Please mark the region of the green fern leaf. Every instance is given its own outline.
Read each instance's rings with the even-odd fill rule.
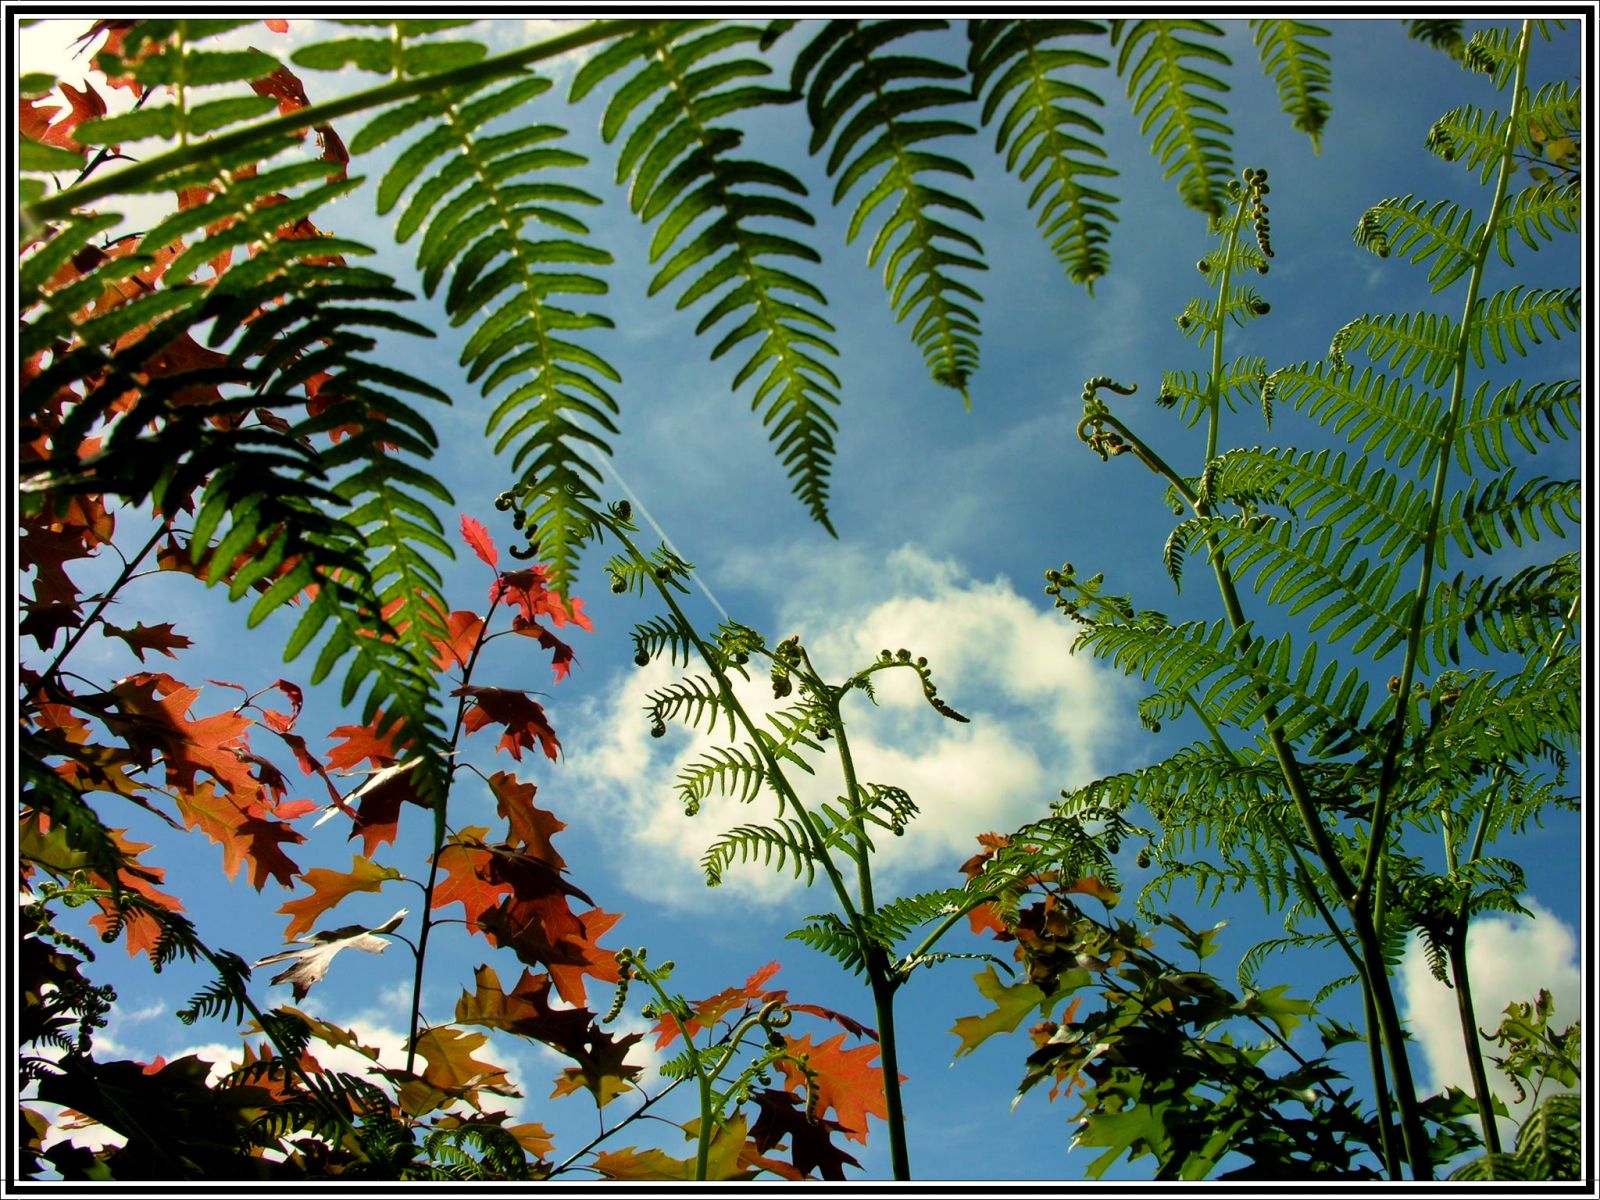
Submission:
[[[1107,58],[1061,43],[1060,39],[1105,34],[1105,26],[1095,21],[975,20],[968,22],[969,62],[974,97],[982,101],[982,121],[989,126],[1009,99],[996,128],[996,153],[1006,153],[1006,167],[1026,183],[1039,176],[1028,199],[1043,235],[1071,280],[1089,288],[1109,269],[1108,243],[1116,197],[1092,185],[1095,180],[1112,178],[1118,173],[1103,161],[1108,156],[1099,141],[1105,129],[1080,107],[1105,103],[1098,94],[1072,77],[1075,72],[1108,68]]]
[[[1140,131],[1147,135],[1155,131],[1151,149],[1170,177],[1179,176],[1179,191],[1185,203],[1219,221],[1224,215],[1226,186],[1232,175],[1229,141],[1234,131],[1223,121],[1227,108],[1213,96],[1229,91],[1228,84],[1194,64],[1230,66],[1231,61],[1223,51],[1199,38],[1222,38],[1223,30],[1213,23],[1195,20],[1112,21],[1112,43],[1118,47],[1117,73],[1126,78],[1135,113],[1143,118]]]
[[[1294,128],[1309,135],[1314,152],[1320,152],[1320,135],[1331,111],[1325,97],[1331,84],[1328,55],[1314,40],[1329,36],[1328,29],[1292,20],[1251,20],[1263,68],[1272,75],[1277,85],[1282,110],[1293,118]]]
[[[970,101],[968,93],[947,83],[965,76],[961,69],[933,59],[887,52],[886,48],[908,36],[947,28],[939,21],[828,22],[798,56],[792,74],[793,89],[804,92],[813,130],[812,153],[828,147],[827,171],[837,179],[833,200],[837,206],[859,187],[867,189],[853,211],[846,236],[852,243],[877,213],[880,224],[868,253],[868,265],[883,264],[885,284],[898,321],[907,323],[934,381],[966,394],[967,383],[978,362],[978,293],[951,270],[984,270],[981,245],[971,233],[951,222],[950,213],[981,221],[979,209],[930,176],[974,177],[959,158],[918,148],[931,141],[975,133],[966,123],[924,114]]]
[[[790,269],[787,260],[821,261],[806,243],[751,225],[772,218],[804,226],[814,221],[790,196],[805,197],[806,189],[790,173],[762,162],[733,158],[743,133],[719,122],[751,108],[791,101],[790,92],[763,86],[730,86],[771,72],[760,60],[721,58],[728,52],[763,38],[757,26],[665,22],[614,42],[579,69],[570,96],[578,100],[608,78],[630,72],[612,94],[602,120],[602,135],[610,142],[627,133],[618,160],[618,181],[630,180],[630,204],[645,222],[661,221],[650,248],[651,262],[665,261],[649,284],[652,294],[682,282],[677,308],[713,300],[696,329],[703,334],[742,313],[744,319],[725,332],[713,352],[714,359],[753,339],[756,346],[734,376],[734,389],[756,380],[753,399],[797,494],[815,520],[831,531],[827,513],[828,479],[839,379],[826,360],[835,356],[820,289]]]
[[[551,86],[547,80],[527,76],[480,95],[477,85],[423,98],[396,114],[381,114],[353,143],[366,149],[427,121],[431,128],[401,152],[379,186],[378,211],[388,211],[411,194],[399,223],[401,241],[420,231],[417,257],[428,294],[450,277],[443,305],[453,325],[477,324],[462,353],[462,364],[486,398],[510,386],[491,413],[487,427],[498,453],[516,445],[511,464],[525,482],[539,484],[531,535],[558,591],[568,589],[593,524],[599,474],[590,456],[607,456],[617,405],[607,388],[621,377],[602,357],[564,333],[612,326],[608,317],[567,308],[563,296],[605,294],[606,283],[590,271],[612,261],[609,254],[583,242],[588,228],[568,209],[600,202],[576,186],[547,179],[549,174],[583,164],[582,156],[546,143],[566,136],[557,126],[528,124],[500,133],[489,132],[493,122],[520,111]],[[545,226],[572,237],[530,237],[529,225]]]

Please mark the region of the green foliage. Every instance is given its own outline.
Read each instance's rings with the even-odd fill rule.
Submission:
[[[1006,153],[1006,167],[1026,183],[1037,178],[1028,205],[1037,211],[1039,228],[1072,281],[1089,287],[1110,268],[1107,249],[1116,196],[1093,185],[1093,181],[1114,178],[1117,172],[1103,161],[1108,155],[1096,139],[1104,137],[1104,128],[1083,110],[1083,105],[1104,106],[1101,96],[1077,79],[1077,72],[1108,68],[1108,59],[1059,39],[1103,36],[1106,27],[1095,21],[977,20],[968,23],[969,65],[974,96],[982,100],[982,122],[996,127],[996,153]],[[995,118],[1003,104],[1007,105],[997,124]]]
[[[1459,319],[1437,311],[1363,315],[1340,328],[1325,360],[1276,368],[1224,359],[1225,332],[1269,311],[1239,276],[1268,270],[1263,171],[1215,188],[1231,205],[1212,219],[1213,246],[1198,265],[1213,291],[1183,308],[1177,325],[1212,351],[1209,372],[1166,372],[1158,401],[1192,427],[1205,420],[1207,448],[1197,476],[1178,472],[1100,396],[1134,390],[1100,376],[1086,383],[1079,437],[1104,461],[1130,453],[1162,478],[1179,519],[1162,552],[1174,582],[1187,581],[1202,553],[1220,589],[1221,617],[1177,622],[1106,592],[1102,576],[1083,579],[1070,566],[1046,574],[1058,607],[1081,626],[1075,645],[1150,685],[1139,714],[1151,730],[1192,715],[1205,735],[1159,763],[1065,791],[1055,816],[1018,833],[987,869],[1048,871],[1058,850],[1037,835],[1052,824],[1080,829],[1110,812],[1153,821],[1139,864],[1156,869],[1140,898],[1146,913],[1191,880],[1201,901],[1251,889],[1284,919],[1285,933],[1245,951],[1239,977],[1253,983],[1271,956],[1334,948],[1357,970],[1322,990],[1361,983],[1381,1124],[1397,1112],[1404,1142],[1368,1140],[1392,1175],[1405,1158],[1418,1178],[1473,1143],[1444,1097],[1430,1108],[1413,1089],[1389,981],[1413,932],[1438,980],[1464,988],[1466,928],[1483,912],[1522,912],[1525,872],[1494,844],[1570,803],[1564,780],[1579,735],[1577,609],[1581,588],[1565,545],[1580,523],[1577,481],[1532,472],[1534,456],[1577,432],[1572,383],[1540,374],[1548,344],[1578,329],[1580,289],[1484,285],[1491,255],[1514,267],[1512,249],[1539,250],[1576,229],[1577,185],[1542,181],[1516,192],[1509,181],[1536,107],[1561,112],[1570,93],[1547,87],[1534,98],[1525,83],[1530,30],[1481,32],[1461,49],[1463,61],[1510,94],[1508,115],[1459,110],[1434,127],[1429,144],[1495,184],[1479,218],[1467,206],[1406,196],[1370,208],[1354,231],[1357,245],[1423,272],[1435,293],[1462,292]],[[1192,1097],[1146,1102],[1150,1068],[1130,1070],[1115,1118],[1087,1139],[1111,1149],[1182,1163],[1192,1147],[1157,1115],[1186,1122],[1202,1105]],[[1255,381],[1266,413],[1293,407],[1332,446],[1220,448],[1221,418]],[[1463,1108],[1491,1125],[1495,1099],[1482,1084]],[[1558,553],[1505,568],[1510,548],[1527,555],[1554,539]],[[1225,1148],[1229,1118],[1215,1111],[1205,1125]],[[1203,1149],[1182,1171],[1208,1172],[1218,1159]],[[1413,847],[1444,835],[1444,862]],[[1155,34],[1137,70],[1156,71]],[[1462,1029],[1472,1055],[1477,1031]]]
[[[1469,1162],[1452,1173],[1451,1180],[1474,1181],[1522,1181],[1577,1180],[1582,1178],[1581,1099],[1575,1095],[1565,1094],[1548,1097],[1529,1117],[1520,1128],[1515,1153],[1491,1155]]]
[[[883,21],[865,25],[852,19],[828,21],[796,57],[791,87],[804,94],[812,129],[811,152],[829,147],[828,174],[836,177],[835,205],[863,185],[868,187],[851,216],[846,236],[853,243],[875,213],[893,201],[869,250],[868,265],[883,263],[884,279],[898,321],[914,318],[912,334],[935,381],[966,394],[968,378],[977,365],[978,317],[973,307],[982,297],[951,269],[985,270],[978,239],[946,217],[953,212],[976,222],[982,215],[972,203],[951,191],[945,177],[973,179],[972,169],[956,157],[919,148],[928,141],[974,134],[972,126],[949,119],[917,119],[927,111],[966,103],[968,94],[948,84],[965,76],[962,67],[889,49],[903,37],[948,28],[944,21]]]
[[[614,43],[583,65],[572,82],[571,99],[580,99],[610,77],[628,71],[607,105],[600,132],[609,143],[632,126],[617,158],[616,180],[629,183],[629,204],[645,223],[661,220],[650,247],[651,263],[666,259],[650,283],[651,295],[682,281],[679,310],[713,299],[695,329],[701,335],[737,318],[711,352],[714,360],[753,338],[756,345],[733,379],[734,390],[755,379],[754,402],[801,499],[814,519],[828,527],[827,479],[839,379],[826,360],[838,354],[826,337],[834,328],[819,312],[826,300],[818,288],[789,267],[793,260],[816,263],[821,257],[808,244],[764,227],[769,219],[811,226],[815,219],[789,196],[804,196],[807,190],[790,172],[768,162],[730,157],[744,139],[740,129],[720,123],[750,108],[788,101],[788,92],[738,81],[771,74],[759,59],[726,57],[730,51],[761,39],[763,31],[753,26],[678,21],[654,26]]]

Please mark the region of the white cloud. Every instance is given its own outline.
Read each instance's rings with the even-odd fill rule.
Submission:
[[[872,662],[883,648],[926,657],[941,698],[972,719],[970,724],[955,724],[932,711],[912,671],[885,672],[876,677],[878,708],[857,692],[847,702],[849,740],[858,778],[907,789],[921,811],[902,839],[883,832],[876,861],[894,885],[913,870],[934,869],[956,884],[955,866],[973,852],[976,833],[1015,826],[1042,813],[1063,787],[1092,777],[1105,747],[1128,723],[1125,683],[1099,665],[1068,653],[1073,630],[1057,617],[1023,598],[1005,578],[979,582],[951,561],[934,559],[913,546],[875,557],[863,550],[807,548],[727,565],[717,572],[717,584],[759,585],[764,580],[785,581],[771,635],[799,634],[823,676],[837,680]],[[605,699],[590,704],[567,743],[566,775],[590,797],[582,812],[627,846],[632,867],[623,882],[658,902],[683,907],[710,904],[698,860],[718,834],[738,824],[764,822],[774,814],[770,796],[747,806],[732,798],[711,797],[694,820],[685,819],[673,785],[679,769],[723,741],[673,725],[663,739],[651,739],[643,710],[647,693],[670,683],[680,674],[660,659],[618,681]],[[760,865],[732,870],[723,885],[741,900],[772,906],[794,896],[799,886]],[[794,775],[802,799],[814,805],[842,792],[835,760],[813,755],[817,776]],[[740,693],[755,715],[777,708],[765,678],[759,675]]]
[[[1533,1001],[1541,987],[1551,993],[1555,1006],[1554,1024],[1561,1029],[1575,1021],[1582,1011],[1582,995],[1574,932],[1550,911],[1531,901],[1527,904],[1534,916],[1494,916],[1477,918],[1469,930],[1467,951],[1477,1028],[1492,1031],[1499,1026],[1508,1003]],[[1403,1007],[1408,1027],[1422,1049],[1430,1090],[1437,1091],[1452,1085],[1472,1091],[1458,1014],[1456,993],[1432,978],[1419,943],[1413,940],[1402,963]],[[1494,1044],[1483,1041],[1490,1086],[1509,1104],[1516,1094],[1487,1059]],[[1527,1107],[1513,1106],[1511,1121],[1501,1121],[1503,1138],[1511,1137]]]

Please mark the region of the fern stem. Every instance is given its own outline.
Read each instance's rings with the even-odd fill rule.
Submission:
[[[792,805],[818,859],[822,864],[850,925],[860,940],[865,941],[866,931],[849,891],[814,821],[735,693],[731,683],[716,656],[706,644],[665,583],[649,566],[649,561],[616,523],[608,520],[605,524],[638,564],[646,567],[648,575],[688,641],[693,645],[715,678],[724,704],[739,720],[764,762],[768,778],[784,803]]]
[[[1345,931],[1339,924],[1323,898],[1321,889],[1316,883],[1297,845],[1276,815],[1268,811],[1266,815],[1278,837],[1294,861],[1296,872],[1310,900],[1337,943],[1358,971],[1362,971],[1362,961],[1356,950],[1350,945]],[[1197,703],[1190,691],[1186,689],[1184,695],[1190,709],[1202,722],[1218,748],[1238,767],[1242,768],[1243,764],[1235,750],[1225,740],[1209,713]]]
[[[1469,925],[1465,918],[1456,922],[1447,946],[1449,962],[1466,1057],[1472,1082],[1485,1147],[1491,1155],[1499,1155],[1502,1151],[1497,1122],[1493,1109],[1493,1097],[1488,1083],[1472,997],[1466,942]]]
[[[887,949],[876,940],[861,939],[861,950],[873,995],[885,1089],[885,1103],[892,1172],[897,1182],[911,1179],[898,1065],[894,999],[900,980],[895,977]],[[843,689],[834,690],[817,677],[808,655],[803,656],[808,671],[826,701],[846,787],[846,806],[853,818],[861,913],[869,917],[876,911],[861,790],[850,750],[840,703]],[[864,924],[859,927],[858,937],[865,932]]]
[[[1224,330],[1227,318],[1226,306],[1239,230],[1244,220],[1245,207],[1249,200],[1250,192],[1246,190],[1241,193],[1233,219],[1229,224],[1217,282],[1218,306],[1215,314],[1216,324],[1212,331],[1212,358],[1207,390],[1208,426],[1204,464],[1207,468],[1216,455],[1219,438],[1221,417],[1221,382],[1223,371]],[[1216,552],[1213,539],[1207,538],[1208,545],[1214,559]]]
[[[1408,624],[1408,635],[1396,696],[1395,711],[1379,774],[1379,785],[1372,818],[1372,832],[1357,898],[1358,906],[1366,900],[1387,835],[1391,797],[1399,773],[1398,766],[1407,726],[1408,699],[1416,669],[1425,614],[1430,594],[1452,448],[1463,407],[1474,314],[1496,228],[1505,205],[1511,175],[1515,167],[1514,154],[1518,128],[1526,100],[1525,85],[1531,42],[1531,21],[1524,21],[1519,41],[1517,63],[1512,83],[1512,108],[1506,124],[1505,140],[1493,200],[1472,266],[1455,347],[1455,366],[1449,407],[1438,435],[1438,456],[1430,499],[1428,522],[1422,543],[1422,564]]]
[[[867,958],[879,1032],[879,1044],[885,1091],[886,1122],[890,1141],[891,1168],[895,1181],[909,1181],[911,1177],[899,1072],[893,1001],[896,984],[886,973],[886,954],[882,947],[874,946],[875,954]]]
[[[1370,1070],[1373,1081],[1377,1122],[1384,1165],[1391,1178],[1398,1180],[1402,1174],[1402,1161],[1399,1148],[1394,1143],[1394,1099],[1389,1090],[1383,1054],[1383,1041],[1373,991],[1368,981],[1365,963],[1358,965],[1362,991],[1363,1009],[1367,1033],[1366,1042]]]
[[[720,1114],[714,1113],[710,1078],[706,1074],[698,1049],[681,1015],[683,1000],[668,995],[661,985],[657,975],[641,962],[635,960],[635,970],[661,1001],[662,1008],[672,1019],[685,1043],[685,1050],[692,1073],[697,1083],[700,1118],[696,1147],[695,1181],[704,1181],[707,1177],[710,1144],[713,1130]]]
[[[25,210],[26,217],[39,221],[54,220],[108,197],[142,191],[168,173],[272,139],[370,109],[431,93],[442,93],[461,85],[484,82],[515,73],[533,64],[602,41],[625,36],[656,23],[643,20],[597,21],[569,33],[458,68],[399,80],[341,98],[312,105],[213,138],[155,156],[93,180],[87,180],[36,202]]]

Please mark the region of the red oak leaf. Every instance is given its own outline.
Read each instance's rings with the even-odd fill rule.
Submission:
[[[252,81],[250,87],[256,94],[278,100],[278,114],[283,115],[298,111],[308,106],[309,102],[302,81],[288,68],[280,66],[270,74]]]
[[[497,566],[498,552],[486,528],[477,520],[463,513],[461,517],[462,538],[480,559],[492,568]]]
[[[513,617],[512,630],[519,635],[536,637],[542,647],[552,651],[552,666],[557,683],[563,680],[569,675],[571,663],[576,659],[572,647],[538,624],[519,614]]]
[[[516,605],[525,619],[531,622],[542,616],[548,616],[556,626],[561,627],[570,622],[592,633],[592,625],[582,610],[582,602],[575,598],[568,602],[548,587],[548,577],[544,568],[535,566],[519,571],[502,573],[489,590],[491,601],[504,599],[508,603]]]
[[[567,826],[552,814],[536,807],[532,802],[537,790],[534,785],[522,782],[508,772],[499,772],[489,778],[488,783],[497,803],[498,814],[508,820],[512,845],[558,869],[564,869],[566,864],[551,842],[552,836]]]
[[[364,788],[359,797],[359,806],[350,837],[360,835],[363,839],[363,853],[370,857],[382,844],[395,842],[398,832],[398,823],[401,807],[405,802],[420,803],[409,773],[394,772]]]
[[[470,685],[454,690],[451,694],[455,696],[469,696],[476,702],[467,710],[464,720],[464,728],[470,734],[491,723],[503,724],[507,729],[496,748],[507,750],[520,762],[522,749],[542,748],[547,757],[553,761],[559,756],[559,742],[541,706],[524,691]]]
[[[392,765],[398,760],[398,753],[389,735],[377,732],[383,716],[380,712],[371,725],[346,725],[335,728],[328,734],[332,738],[343,739],[343,744],[333,747],[325,757],[329,770],[344,771],[358,767],[363,761],[369,761],[373,767],[379,768]]]
[[[320,916],[355,892],[377,892],[386,881],[404,878],[400,872],[392,868],[379,865],[362,856],[353,856],[350,872],[340,872],[325,868],[313,868],[300,876],[312,889],[311,895],[284,903],[277,911],[292,917],[284,932],[284,941],[291,941],[310,930]]]
[[[785,1076],[785,1087],[797,1093],[802,1086],[816,1089],[815,1110],[818,1116],[832,1110],[849,1138],[866,1144],[867,1116],[888,1117],[882,1068],[873,1064],[879,1053],[878,1046],[870,1044],[847,1050],[844,1046],[845,1033],[814,1046],[809,1035],[788,1041],[786,1054],[805,1059],[814,1082],[788,1057],[778,1060],[777,1065]]]
[[[293,728],[303,707],[304,699],[302,690],[290,681],[278,679],[267,690],[277,689],[290,701],[291,711],[288,715],[258,706],[266,725],[274,731],[281,734],[289,732]]]
[[[134,651],[143,663],[146,650],[156,651],[170,658],[177,658],[172,650],[186,648],[193,644],[187,636],[175,634],[172,622],[148,627],[140,621],[133,629],[124,629],[107,622],[102,622],[102,634],[107,637],[118,637],[124,640]]]

